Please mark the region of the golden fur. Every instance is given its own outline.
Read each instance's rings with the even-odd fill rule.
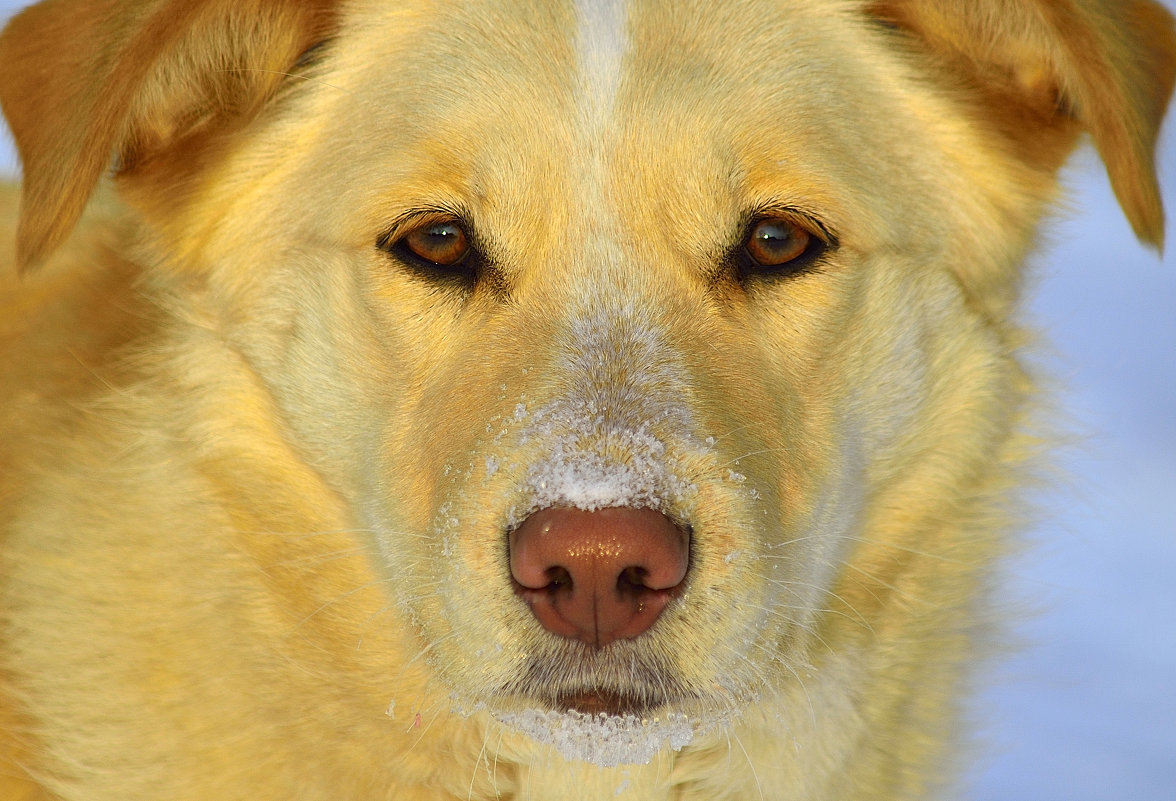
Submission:
[[[989,636],[985,599],[992,563],[1004,553],[1031,439],[1032,386],[1018,359],[1025,337],[1015,319],[1022,264],[1056,192],[1056,172],[1082,133],[1089,132],[1135,232],[1158,247],[1163,221],[1151,154],[1176,67],[1172,20],[1149,0],[813,0],[712,3],[404,3],[253,0],[48,0],[18,15],[0,37],[0,95],[25,167],[18,226],[0,235],[9,262],[0,292],[0,799],[79,801],[234,799],[910,799],[936,796],[950,781],[959,751],[960,699]],[[639,472],[656,487],[641,501],[689,523],[693,538],[687,590],[648,633],[592,651],[543,631],[511,588],[504,534],[582,459],[606,477]],[[641,715],[688,726],[690,736],[631,759],[586,753],[609,742],[593,730],[564,751],[503,721],[582,689],[646,699]],[[382,247],[391,230],[418,211],[452,213],[475,233],[486,264],[475,277],[423,271]],[[828,244],[816,265],[793,276],[739,272],[730,264],[748,222],[762,212],[797,216]],[[2,190],[3,219],[18,220],[16,190]]]

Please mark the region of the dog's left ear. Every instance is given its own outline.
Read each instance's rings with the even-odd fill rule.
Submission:
[[[919,0],[876,0],[867,4],[871,13],[913,34],[956,85],[968,88],[981,105],[982,118],[1005,133],[1019,153],[1052,171],[1059,167],[1083,128],[1090,133],[1108,172],[1113,189],[1138,238],[1162,248],[1164,217],[1153,156],[1160,124],[1171,95],[1176,67],[1176,36],[1171,15],[1153,0]]]
[[[62,243],[79,218],[101,174],[113,164],[124,174],[149,173],[154,165],[168,162],[199,163],[204,143],[248,119],[270,97],[301,53],[330,33],[336,3],[331,0],[140,0],[45,0],[14,17],[0,36],[0,101],[15,138],[23,169],[22,209],[17,238],[17,262],[23,269],[36,264]]]

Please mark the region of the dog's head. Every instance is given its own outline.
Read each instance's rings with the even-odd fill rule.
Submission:
[[[1142,239],[1158,245],[1163,223],[1151,156],[1174,70],[1171,20],[1152,3],[939,2],[475,3],[441,9],[430,3],[48,2],[19,16],[0,41],[0,92],[26,168],[19,258],[31,266],[66,237],[112,155],[117,184],[141,221],[141,250],[177,319],[174,334],[206,352],[230,351],[269,394],[279,434],[343,499],[360,526],[378,578],[416,633],[439,686],[526,729],[560,729],[548,712],[608,713],[635,732],[678,744],[697,728],[776,694],[799,706],[820,672],[858,675],[889,659],[894,676],[962,659],[968,635],[957,611],[970,605],[999,539],[1010,466],[1020,458],[1026,380],[1012,355],[1021,342],[1010,317],[1035,226],[1055,194],[1055,173],[1082,131],[1091,133],[1127,215]],[[924,682],[934,698],[949,693],[956,672],[946,668]],[[634,756],[588,753],[600,762]]]

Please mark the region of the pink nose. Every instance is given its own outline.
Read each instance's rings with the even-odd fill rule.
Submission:
[[[509,535],[510,565],[517,591],[526,600],[540,624],[553,633],[600,648],[618,639],[634,638],[650,628],[686,577],[689,560],[689,536],[662,514],[652,509],[608,508],[593,512],[552,506],[534,513]]]

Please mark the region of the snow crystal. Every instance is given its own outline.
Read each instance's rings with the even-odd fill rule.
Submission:
[[[509,524],[516,525],[537,509],[554,506],[570,506],[588,511],[620,506],[661,509],[680,507],[684,499],[696,492],[696,485],[681,476],[676,458],[667,452],[666,443],[643,424],[635,427],[601,425],[588,408],[570,408],[570,404],[556,404],[536,413],[522,441],[537,437],[550,444],[544,457],[530,466],[525,482],[526,502],[511,512]]]
[[[520,402],[514,409],[514,423],[520,423],[518,444],[525,450],[533,446],[539,458],[528,466],[516,507],[507,516],[512,527],[540,508],[566,505],[588,511],[621,506],[683,512],[698,489],[688,478],[693,473],[678,460],[713,450],[713,437],[704,444],[697,436],[697,425],[685,396],[689,375],[676,349],[665,341],[662,331],[643,309],[629,302],[618,304],[613,298],[590,295],[580,299],[584,307],[570,317],[572,322],[558,344],[563,354],[554,371],[566,381],[560,393],[547,403],[534,408]]]
[[[689,744],[698,732],[698,726],[687,716],[678,712],[646,720],[633,715],[618,716],[601,713],[593,715],[572,711],[561,713],[549,710],[529,709],[521,712],[503,713],[496,716],[500,722],[537,740],[555,747],[565,759],[583,761],[602,767],[612,767],[625,764],[648,764],[657,752],[667,745],[676,751]]]

